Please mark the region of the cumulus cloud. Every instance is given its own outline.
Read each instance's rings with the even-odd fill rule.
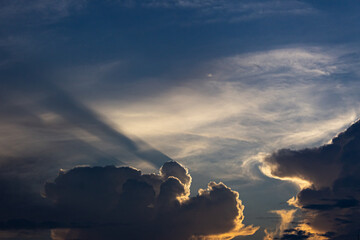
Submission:
[[[191,180],[188,170],[175,161],[164,163],[158,174],[143,174],[137,169],[126,167],[80,167],[67,171],[61,172],[54,182],[45,184],[45,196],[54,203],[57,209],[62,212],[61,221],[73,227],[52,230],[52,238],[57,240],[84,239],[184,239],[228,239],[241,235],[253,235],[259,227],[247,226],[246,228],[242,222],[244,218],[243,211],[244,207],[239,199],[239,194],[222,183],[209,182],[207,189],[200,189],[197,196],[189,197]]]
[[[359,231],[360,214],[360,179],[359,175],[360,167],[360,121],[357,121],[345,131],[341,133],[337,136],[328,144],[315,148],[296,150],[283,149],[276,152],[266,158],[265,162],[271,170],[271,174],[279,178],[298,178],[308,181],[311,185],[301,190],[298,194],[296,198],[289,200],[290,204],[301,209],[303,214],[304,220],[295,230],[287,231],[288,239],[356,239]],[[292,234],[299,238],[291,238]]]
[[[342,130],[358,116],[359,109],[354,102],[358,102],[358,83],[341,81],[344,73],[353,73],[356,68],[351,65],[356,59],[344,58],[345,50],[324,48],[313,46],[289,46],[283,48],[252,52],[216,59],[203,65],[205,70],[203,76],[188,76],[171,88],[162,88],[154,94],[148,92],[149,86],[140,86],[136,84],[137,91],[124,91],[119,88],[114,91],[116,84],[111,84],[101,96],[97,93],[91,94],[83,86],[75,91],[82,100],[98,112],[110,119],[126,132],[140,136],[174,159],[181,161],[193,170],[193,175],[201,174],[202,185],[213,179],[231,182],[233,188],[241,189],[246,185],[257,184],[252,179],[266,179],[258,171],[258,152],[270,152],[281,147],[297,147],[312,146],[323,143],[337,132]],[[270,210],[279,208],[276,198],[282,198],[275,192],[280,188],[276,181],[266,181],[270,186],[265,187],[273,194],[274,198],[257,198],[265,214]],[[259,207],[250,199],[246,209],[253,212],[252,217],[259,213]],[[105,74],[101,71],[96,75],[117,76],[111,68],[101,68],[110,71]],[[98,88],[103,87],[107,81],[113,83],[109,77],[100,77],[102,85]],[[295,190],[286,190],[288,194],[284,199],[293,195]],[[255,187],[247,189],[248,197],[253,190]],[[305,187],[309,180],[301,180]],[[83,71],[97,68],[90,66]],[[194,182],[193,187],[201,184]],[[165,82],[171,82],[169,77]],[[211,72],[211,79],[207,76]]]

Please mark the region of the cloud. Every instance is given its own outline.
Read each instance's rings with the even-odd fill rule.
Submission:
[[[1,19],[14,20],[18,21],[19,20],[25,24],[34,23],[34,20],[30,18],[32,17],[36,19],[35,23],[37,21],[42,24],[52,22],[59,19],[63,18],[67,16],[74,10],[82,8],[86,5],[86,0],[78,0],[80,1],[68,0],[51,1],[47,0],[37,0],[29,2],[22,0],[16,0],[14,1],[3,1],[1,4],[0,13]],[[8,22],[3,22],[2,25],[10,23]]]
[[[71,167],[75,165],[94,163],[90,159],[96,158],[95,162],[103,158],[105,164],[123,164],[118,158],[128,159],[134,165],[136,160],[144,161],[148,164],[159,167],[170,158],[140,139],[133,140],[112,126],[102,117],[80,102],[74,97],[48,81],[36,80],[30,87],[27,80],[20,80],[13,76],[1,83],[2,103],[0,104],[1,126],[2,131],[9,137],[1,140],[0,156],[7,157],[31,157],[41,159],[48,151],[52,158],[60,159],[62,155],[68,155],[63,151],[69,151],[68,158],[82,158],[78,155],[94,155],[85,161],[69,159],[71,166],[66,164],[61,167]],[[62,166],[55,166],[55,169]]]
[[[289,228],[291,222],[293,221],[295,212],[296,212],[296,209],[286,210],[282,209],[284,210],[274,210],[270,212],[280,216],[281,220],[275,231],[271,232],[266,229],[264,230],[265,234],[264,240],[271,240],[276,239],[281,236],[283,236],[285,231]]]
[[[307,232],[326,239],[356,239],[359,230],[360,192],[360,180],[358,172],[360,171],[360,164],[359,160],[360,154],[360,121],[357,121],[345,131],[339,134],[328,144],[315,148],[310,148],[299,150],[282,149],[272,154],[265,159],[265,163],[271,168],[271,174],[280,178],[299,178],[310,182],[311,186],[303,189],[298,193],[296,198],[289,200],[290,204],[301,209],[304,216],[303,224],[298,226],[297,230],[304,231],[304,227],[308,227]],[[305,233],[299,231],[296,236],[301,236],[305,239]]]
[[[161,0],[139,1],[134,0],[126,1],[119,1],[123,6],[132,7],[158,8],[190,10],[197,10],[195,16],[191,19],[193,23],[197,21],[206,22],[216,22],[223,21],[232,22],[245,21],[277,15],[303,15],[315,12],[311,6],[301,1],[293,1],[293,0],[285,2],[279,1],[235,1],[226,1],[222,0],[216,1],[212,0],[208,1],[190,0],[175,0],[167,1]]]
[[[30,230],[28,229],[22,230],[16,229],[18,230],[0,230],[0,239],[3,240],[35,240],[33,239],[40,240],[49,240],[49,230],[38,229],[36,230]]]
[[[101,117],[56,86],[48,82],[39,80],[27,81],[29,79],[36,79],[31,73],[27,72],[28,76],[33,76],[24,80],[20,80],[12,76],[1,82],[0,121],[0,130],[3,137],[0,140],[0,190],[1,194],[0,201],[1,206],[0,229],[15,229],[20,226],[7,221],[12,220],[32,219],[34,223],[21,222],[23,227],[34,226],[41,229],[51,226],[49,222],[57,213],[49,203],[41,197],[40,192],[45,181],[53,179],[61,168],[69,169],[79,165],[95,166],[118,165],[124,165],[124,161],[137,167],[143,166],[146,171],[159,167],[171,159],[145,142],[139,139],[133,140],[111,126]],[[155,162],[148,162],[151,158]],[[11,235],[14,233],[5,233]]]
[[[313,235],[311,234],[301,230],[291,229],[287,229],[286,231],[285,229],[285,233],[281,238],[281,240],[303,240],[308,239]]]
[[[79,167],[65,172],[61,172],[54,182],[46,184],[44,193],[47,199],[51,200],[63,215],[61,220],[70,223],[74,228],[58,229],[52,229],[52,239],[117,239],[121,238],[132,239],[204,239],[228,239],[240,235],[253,235],[258,228],[251,226],[246,227],[242,224],[244,207],[238,198],[239,194],[221,183],[210,182],[207,189],[200,189],[197,196],[189,197],[191,180],[188,170],[176,162],[167,162],[161,168],[159,174],[143,174],[138,170],[127,167]]]
[[[203,68],[211,69],[212,77],[207,77],[208,71],[203,76],[196,79],[185,79],[183,83],[152,96],[124,99],[117,100],[115,96],[108,99],[105,95],[95,101],[84,98],[97,111],[108,117],[125,131],[142,137],[175,159],[180,160],[195,169],[199,169],[208,173],[214,173],[221,178],[236,178],[240,175],[253,177],[241,163],[246,162],[255,162],[255,156],[260,152],[270,152],[283,146],[300,147],[307,146],[324,141],[343,129],[356,118],[359,109],[352,103],[359,100],[353,91],[359,87],[342,82],[337,78],[341,73],[354,71],[348,60],[343,59],[344,53],[339,50],[332,50],[315,47],[291,47],[236,55],[219,59],[204,64]],[[218,159],[222,159],[222,163],[219,167]]]
[[[229,72],[233,77],[240,76],[248,81],[259,81],[261,80],[267,82],[266,80],[271,81],[270,79],[277,78],[284,80],[290,79],[295,76],[297,76],[297,81],[301,81],[316,77],[329,75],[337,71],[337,68],[333,53],[329,52],[329,53],[322,52],[321,49],[308,47],[304,48],[298,47],[300,48],[286,48],[241,55],[229,57],[223,60],[222,63],[223,67],[228,69],[237,66],[235,69],[237,75],[233,75],[233,72]],[[215,74],[214,77],[218,77]]]
[[[116,83],[108,76],[117,76],[113,68],[102,68],[96,76],[100,76],[99,81],[104,84],[98,85],[106,94],[87,94],[87,88],[82,85],[79,91],[73,87],[73,93],[80,93],[78,97],[102,115],[108,117],[116,126],[124,131],[141,137],[172,158],[189,166],[198,180],[192,184],[192,191],[212,180],[223,181],[240,191],[246,187],[247,197],[243,198],[250,213],[251,221],[269,228],[266,221],[257,217],[260,211],[266,214],[273,209],[279,209],[278,200],[290,198],[297,190],[292,184],[285,182],[281,185],[289,187],[282,191],[277,181],[272,181],[262,175],[258,168],[260,161],[258,153],[271,152],[282,147],[289,147],[297,149],[316,144],[323,144],[337,132],[342,130],[355,119],[359,112],[359,108],[355,103],[359,101],[358,94],[359,85],[354,80],[347,78],[348,82],[344,80],[344,73],[357,75],[356,59],[349,57],[345,50],[303,46],[289,46],[283,48],[240,54],[234,56],[212,60],[202,65],[203,76],[198,73],[192,77],[187,76],[180,82],[170,84],[154,94],[149,89],[159,89],[158,85],[153,86],[136,83],[132,91],[116,89]],[[253,194],[262,187],[275,197],[269,199]],[[164,78],[156,81],[170,83],[172,78]],[[211,79],[207,76],[209,72],[213,73]],[[301,180],[305,186],[309,181]],[[106,82],[112,83],[107,89]],[[84,70],[97,68],[90,66]]]
[[[258,153],[289,145],[301,146],[320,141],[346,125],[355,118],[356,110],[352,105],[356,98],[344,97],[348,91],[347,86],[338,84],[333,78],[342,69],[338,67],[336,54],[317,48],[288,48],[240,55],[235,57],[220,59],[207,66],[217,66],[212,69],[213,77],[199,80],[169,89],[160,94],[146,98],[139,96],[131,98],[132,102],[126,101],[126,93],[118,103],[116,96],[109,96],[113,104],[99,100],[95,94],[87,94],[95,101],[82,103],[76,100],[84,97],[77,94],[70,95],[50,83],[33,81],[29,84],[24,81],[14,81],[11,86],[19,89],[8,91],[10,83],[1,83],[4,87],[2,91],[2,129],[5,136],[1,143],[2,162],[6,165],[3,172],[16,175],[15,182],[19,179],[30,182],[25,188],[33,189],[34,181],[38,184],[54,176],[59,168],[71,168],[75,165],[97,165],[120,164],[126,160],[127,164],[150,171],[149,163],[159,166],[170,158],[148,154],[142,159],[142,147],[152,149],[124,132],[141,136],[169,155],[189,165],[194,172],[208,174],[204,184],[213,179],[227,181],[242,178],[249,182],[261,175],[256,172],[258,160],[252,157]],[[118,124],[115,128],[100,116],[105,116]],[[112,66],[100,71],[112,71]],[[253,207],[255,214],[259,208]],[[22,195],[22,199],[31,199]],[[349,107],[342,109],[343,104]],[[275,183],[272,188],[279,187]],[[261,81],[254,81],[257,77]]]

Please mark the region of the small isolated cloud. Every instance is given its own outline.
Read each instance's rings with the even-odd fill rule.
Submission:
[[[265,234],[264,240],[271,240],[276,239],[281,236],[283,236],[285,232],[286,232],[294,218],[294,215],[296,211],[296,209],[287,210],[283,209],[281,210],[277,210],[271,211],[271,212],[280,216],[281,220],[275,231],[272,232],[267,230],[267,229],[264,230]]]
[[[280,238],[283,240],[301,240],[308,239],[313,236],[311,233],[307,233],[307,232],[300,230],[292,229],[288,229],[284,232],[286,233]]]
[[[143,174],[138,170],[128,167],[80,167],[61,172],[54,182],[46,184],[44,195],[55,204],[57,211],[62,212],[60,221],[70,227],[52,229],[52,239],[60,240],[81,239],[168,239],[229,239],[241,235],[253,235],[259,227],[247,226],[246,228],[242,222],[244,218],[243,211],[244,207],[238,198],[239,194],[222,183],[209,182],[207,189],[200,189],[197,196],[189,197],[191,180],[188,170],[175,161],[164,163],[160,170],[159,174]]]
[[[301,209],[304,216],[304,221],[292,231],[289,230],[284,239],[331,239],[333,240],[356,239],[359,233],[360,213],[360,177],[359,173],[360,169],[360,121],[357,121],[344,132],[332,139],[331,143],[316,148],[297,150],[282,149],[265,158],[265,163],[271,168],[271,174],[279,178],[289,179],[294,178],[300,179],[308,181],[310,185],[299,192],[296,198],[290,199],[288,203]]]

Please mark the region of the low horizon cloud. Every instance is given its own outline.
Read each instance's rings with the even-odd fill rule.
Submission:
[[[29,233],[22,236],[23,240],[35,236],[37,230],[51,230],[51,239],[56,240],[124,239],[174,239],[178,240],[191,239],[231,239],[237,236],[253,235],[260,227],[246,226],[242,223],[244,218],[243,212],[244,206],[239,198],[239,193],[232,190],[223,183],[210,182],[206,189],[199,189],[197,196],[190,197],[190,187],[192,179],[187,169],[175,161],[165,162],[158,174],[143,174],[135,168],[110,166],[102,167],[76,167],[67,171],[61,170],[57,178],[52,182],[47,182],[44,187],[42,202],[35,202],[30,197],[28,205],[16,205],[16,203],[5,203],[12,200],[7,198],[6,193],[2,192],[1,208],[11,206],[7,211],[14,211],[17,207],[17,219],[7,218],[3,215],[1,219],[1,231],[4,237],[6,231],[22,230],[26,229]],[[48,239],[45,232],[43,238],[38,239]],[[26,215],[29,211],[33,213]]]

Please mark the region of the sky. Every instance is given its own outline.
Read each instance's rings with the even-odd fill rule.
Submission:
[[[360,114],[360,2],[352,0],[79,0],[0,0],[0,213],[0,239],[15,240],[31,239],[44,240],[148,239],[201,240],[276,240],[297,239],[320,240],[351,240],[360,238],[360,125],[358,121]]]

